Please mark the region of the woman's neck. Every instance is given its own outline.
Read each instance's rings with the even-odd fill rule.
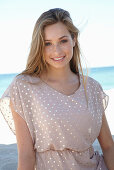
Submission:
[[[41,79],[48,82],[57,83],[65,83],[66,81],[66,83],[70,82],[74,79],[75,81],[76,77],[76,74],[74,73],[69,69],[70,70],[65,70],[63,71],[59,70],[53,71],[49,71],[45,73],[43,73],[40,77]]]

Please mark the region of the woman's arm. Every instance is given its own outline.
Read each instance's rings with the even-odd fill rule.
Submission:
[[[26,123],[22,117],[21,119],[21,116],[17,113],[14,111],[13,107],[12,102],[10,102],[10,106],[11,108],[14,121],[15,125],[16,133],[17,144],[18,150],[18,170],[34,170],[35,164],[35,153],[33,148],[33,144],[31,136]]]
[[[102,125],[101,130],[99,136],[98,135],[98,140],[102,149],[104,157],[104,160],[108,169],[110,170],[114,170],[114,141],[113,141],[111,133],[106,119],[105,113],[103,114]]]

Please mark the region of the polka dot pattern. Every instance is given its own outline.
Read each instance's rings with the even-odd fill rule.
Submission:
[[[86,100],[82,77],[80,74],[80,86],[77,91],[70,95],[66,95],[56,90],[48,85],[44,82],[38,77],[34,77],[27,75],[21,75],[15,78],[5,92],[0,100],[0,109],[3,115],[9,126],[15,135],[15,129],[11,111],[9,103],[11,98],[14,109],[26,122],[30,132],[34,145],[34,149],[36,152],[36,169],[41,170],[79,170],[77,169],[86,170],[93,170],[99,166],[100,166],[98,170],[102,170],[103,162],[102,156],[95,152],[92,145],[95,140],[99,134],[101,128],[102,122],[102,115],[108,104],[108,96],[104,92],[100,84],[95,80],[89,77],[88,76],[87,82],[87,86],[88,106]]]

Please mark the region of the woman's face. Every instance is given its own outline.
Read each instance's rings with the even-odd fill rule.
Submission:
[[[44,55],[46,61],[49,65],[49,67],[59,68],[64,67],[69,67],[69,62],[72,58],[73,54],[73,48],[75,45],[75,40],[72,39],[71,35],[64,24],[60,22],[57,23],[52,25],[50,25],[45,27],[44,32],[44,38],[45,42]]]

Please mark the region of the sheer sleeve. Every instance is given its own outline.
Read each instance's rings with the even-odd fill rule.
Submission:
[[[16,112],[25,120],[25,118],[22,105],[21,96],[19,92],[18,85],[19,82],[15,79],[17,78],[15,77],[12,82],[6,90],[2,96],[0,100],[0,111],[5,119],[10,128],[15,135],[15,128],[12,114],[10,106],[10,100],[12,101],[13,107]]]
[[[89,99],[90,111],[92,107],[93,111],[94,109],[94,113],[95,111],[97,115],[98,113],[98,117],[100,116],[101,118],[106,109],[108,105],[109,101],[109,97],[104,91],[101,84],[96,80],[90,77],[88,77],[88,93]]]
[[[103,113],[104,113],[108,105],[109,101],[109,97],[104,91],[100,83],[98,83],[98,87],[97,94],[99,102],[100,105],[99,105],[102,112]]]

